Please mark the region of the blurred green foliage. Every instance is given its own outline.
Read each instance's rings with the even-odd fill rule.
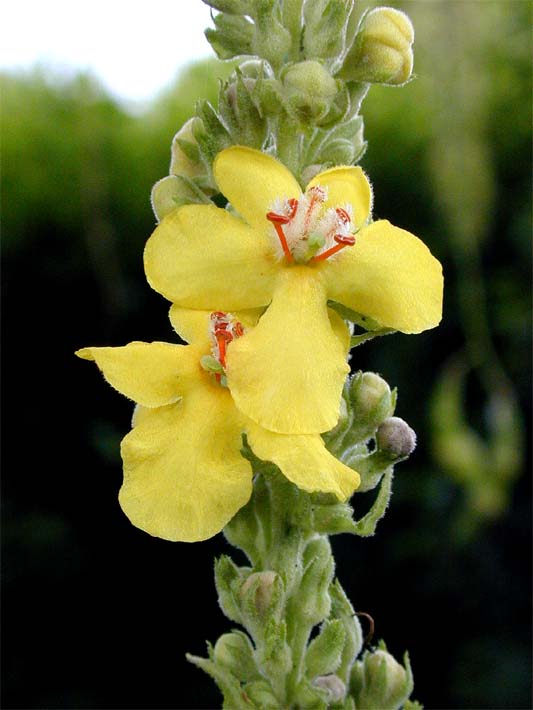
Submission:
[[[419,432],[419,452],[397,476],[393,504],[377,538],[364,543],[360,552],[338,542],[338,566],[342,581],[379,620],[380,634],[410,648],[419,698],[429,707],[526,708],[529,702],[530,490],[528,448],[523,439],[531,426],[530,314],[531,310],[531,64],[528,45],[532,6],[526,2],[414,2],[390,3],[409,12],[416,29],[415,80],[402,89],[374,86],[363,108],[369,149],[361,162],[375,187],[375,214],[419,235],[444,264],[446,279],[444,322],[437,330],[415,337],[393,336],[356,349],[353,367],[380,371],[399,392],[398,412]],[[171,338],[164,301],[147,287],[142,270],[141,250],[155,222],[148,203],[152,184],[168,172],[171,139],[201,98],[216,102],[219,76],[227,76],[232,66],[213,61],[191,66],[145,112],[133,114],[102,90],[95,78],[84,75],[68,79],[42,71],[2,76],[2,236],[4,288],[6,452],[4,459],[4,491],[7,601],[17,610],[6,630],[12,649],[4,691],[10,707],[107,707],[207,705],[214,699],[173,687],[174,655],[166,667],[157,655],[150,673],[160,673],[160,688],[107,697],[96,680],[69,665],[60,643],[83,644],[60,609],[48,642],[71,675],[70,685],[47,666],[33,641],[48,611],[63,599],[61,589],[70,588],[83,609],[95,602],[100,616],[115,624],[114,637],[125,639],[118,653],[126,658],[127,624],[117,620],[117,605],[125,603],[122,587],[99,597],[98,574],[120,585],[115,556],[125,556],[121,574],[161,606],[160,625],[174,609],[175,572],[167,569],[181,557],[195,567],[196,587],[210,586],[212,547],[170,549],[159,542],[133,536],[113,497],[121,478],[117,443],[128,426],[129,408],[98,385],[70,354],[82,345]],[[191,638],[217,636],[215,609],[204,633],[199,622]],[[33,431],[33,446],[23,453],[13,443],[22,431]],[[37,585],[47,606],[39,606],[31,592]],[[43,462],[55,467],[52,475],[42,476]],[[150,644],[150,615],[142,632]],[[356,569],[372,570],[368,583]],[[93,529],[95,509],[101,524]],[[391,599],[391,579],[398,581]]]

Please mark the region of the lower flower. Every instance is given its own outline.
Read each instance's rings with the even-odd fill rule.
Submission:
[[[192,311],[175,307],[171,308],[171,320],[178,333],[189,345],[133,342],[123,347],[93,347],[79,350],[76,354],[83,359],[95,361],[107,381],[120,392],[136,402],[132,430],[122,441],[121,450],[124,466],[124,481],[119,494],[121,507],[132,523],[152,535],[174,541],[199,541],[217,534],[251,497],[253,472],[249,461],[241,455],[242,435],[247,434],[249,444],[257,457],[275,463],[287,478],[303,490],[331,493],[341,500],[348,498],[359,485],[359,475],[328,452],[319,434],[292,435],[275,433],[259,426],[238,409],[226,384],[225,358],[233,340],[243,336],[258,321],[259,311],[242,312],[234,316],[220,312]],[[332,326],[347,349],[346,328],[340,318],[331,312]],[[287,406],[290,407],[291,392],[287,392]]]

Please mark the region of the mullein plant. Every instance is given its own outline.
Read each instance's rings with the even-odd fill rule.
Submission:
[[[170,322],[182,343],[134,342],[122,347],[88,347],[76,353],[95,362],[111,385],[136,403],[131,430],[121,443],[125,479],[118,498],[131,523],[155,536],[174,541],[200,542],[222,531],[229,542],[244,551],[249,564],[240,567],[226,555],[215,562],[215,581],[221,609],[237,627],[208,646],[208,657],[187,656],[215,680],[228,710],[299,708],[358,710],[422,707],[411,699],[413,679],[407,653],[400,665],[381,642],[374,647],[364,640],[360,620],[336,577],[329,536],[340,533],[372,536],[390,501],[394,464],[406,459],[416,447],[415,433],[395,412],[396,393],[377,373],[349,371],[350,349],[391,332],[416,333],[436,326],[441,319],[443,282],[440,264],[418,238],[385,220],[372,220],[372,188],[366,175],[356,164],[365,150],[360,106],[372,82],[400,86],[412,77],[414,31],[406,14],[383,6],[360,15],[352,0],[204,0],[213,10],[214,28],[205,32],[219,59],[238,60],[229,79],[221,84],[217,108],[203,100],[172,142],[170,174],[154,185],[151,202],[159,224],[145,246],[144,261],[148,283],[171,303]],[[355,521],[348,501],[354,492],[377,491],[364,517]]]

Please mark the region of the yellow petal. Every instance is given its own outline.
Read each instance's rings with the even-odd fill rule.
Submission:
[[[170,307],[169,316],[172,326],[180,337],[187,342],[192,343],[199,346],[203,345],[207,352],[211,346],[209,331],[210,318],[212,311],[206,311],[183,308],[175,304]],[[231,313],[235,320],[240,321],[246,329],[255,326],[264,310],[263,308],[236,311]]]
[[[207,353],[211,346],[211,342],[209,332],[211,310],[196,310],[188,308],[183,308],[173,303],[169,311],[169,318],[173,328],[180,337],[185,341],[203,347]]]
[[[268,234],[258,234],[243,222],[226,211],[211,205],[187,205],[174,211],[162,220],[146,244],[144,255],[144,262],[147,279],[153,288],[171,301],[187,308],[232,310],[242,308],[253,308],[266,305],[271,298],[275,274],[280,268],[275,258]]]
[[[319,271],[302,265],[283,269],[271,304],[254,329],[229,345],[226,369],[229,387],[237,407],[251,419],[265,428],[279,433],[303,434],[327,431],[337,424],[342,389],[348,369],[343,344],[332,329],[328,316],[325,293]]]
[[[266,154],[248,147],[234,146],[220,152],[214,161],[213,170],[216,181],[222,193],[242,217],[253,227],[260,232],[267,234],[271,225],[266,219],[267,212],[271,210],[276,198],[298,198],[303,192],[292,174],[281,162]]]
[[[345,321],[343,319],[337,312],[332,309],[328,308],[328,315],[331,326],[335,334],[339,339],[344,349],[345,355],[348,355],[351,348],[351,332]]]
[[[221,530],[250,498],[252,487],[252,473],[250,463],[240,455],[242,425],[240,416],[233,404],[228,391],[216,385],[206,384],[193,390],[177,404],[150,410],[138,408],[133,429],[122,442],[122,455],[124,463],[124,482],[119,494],[121,507],[133,524],[151,534],[168,540],[192,542],[207,539]]]
[[[328,188],[328,197],[325,203],[325,208],[342,206],[347,203],[351,204],[353,208],[353,222],[358,229],[365,223],[370,215],[372,206],[372,190],[366,175],[360,167],[340,166],[324,171],[315,176],[308,184],[307,188],[320,185]]]
[[[109,384],[125,396],[146,407],[160,407],[177,401],[183,393],[191,387],[199,377],[199,359],[201,355],[194,348],[160,342],[145,343],[141,342],[134,342],[122,347],[91,347],[77,351],[76,355],[83,359],[95,361]]]
[[[379,322],[382,326],[395,329],[405,333],[417,333],[436,326],[442,318],[443,280],[441,263],[431,255],[428,248],[418,238],[406,231],[391,225],[387,220],[380,220],[366,227],[357,234],[355,246],[344,249],[338,256],[326,261],[321,268],[327,284],[329,298]]]
[[[309,492],[333,493],[340,500],[345,500],[350,497],[360,482],[359,474],[339,461],[327,450],[321,437],[317,434],[295,436],[272,433],[250,421],[247,425],[248,442],[256,456],[266,461],[270,461],[277,465],[288,479],[302,489]]]

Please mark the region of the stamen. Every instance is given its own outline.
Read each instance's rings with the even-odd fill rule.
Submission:
[[[346,225],[351,223],[351,219],[348,213],[344,208],[340,207],[335,209],[335,211],[342,223]]]
[[[312,261],[319,261],[324,260],[328,258],[339,251],[347,246],[353,246],[355,243],[355,237],[352,235],[345,235],[335,234],[334,239],[337,244],[324,252],[313,257]]]
[[[211,335],[214,341],[213,345],[212,356],[204,356],[204,361],[201,363],[203,368],[215,374],[215,378],[218,383],[224,384],[225,376],[227,345],[236,338],[244,335],[244,328],[241,322],[235,320],[231,314],[221,311],[215,311],[210,314],[211,325],[210,328]],[[220,369],[215,368],[216,363]],[[211,362],[211,358],[215,362]]]
[[[226,344],[232,341],[233,337],[232,333],[224,329],[215,330],[215,339],[216,337],[219,353],[219,361],[224,368],[226,365],[225,359],[226,357]]]
[[[293,257],[288,245],[287,240],[281,225],[289,223],[295,216],[298,206],[298,200],[294,198],[291,198],[287,201],[290,208],[290,211],[288,215],[283,215],[272,211],[267,213],[266,217],[273,225],[275,229],[282,247],[285,256],[289,262],[293,262]]]

